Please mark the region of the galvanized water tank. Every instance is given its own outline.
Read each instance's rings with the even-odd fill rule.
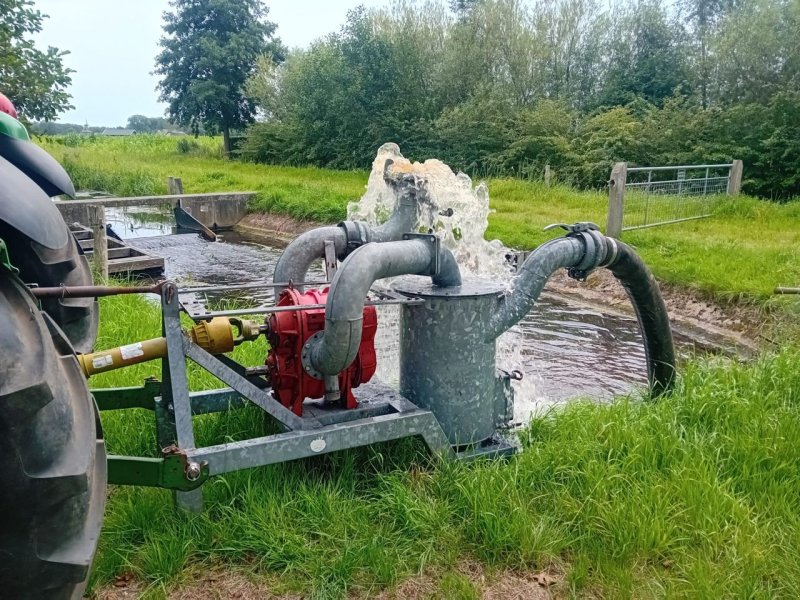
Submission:
[[[393,289],[406,296],[424,298],[424,305],[403,305],[400,323],[400,393],[418,406],[431,410],[437,418],[449,440],[455,446],[467,446],[480,443],[494,435],[499,403],[496,373],[496,341],[484,342],[489,321],[503,286],[482,280],[465,280],[460,287],[444,288],[433,286],[429,278],[418,276],[406,276],[394,282]]]

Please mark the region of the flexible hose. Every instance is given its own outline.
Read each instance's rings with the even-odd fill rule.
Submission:
[[[616,256],[606,266],[623,286],[634,308],[643,338],[651,393],[655,398],[671,390],[674,384],[676,376],[674,343],[666,306],[656,281],[649,269],[635,251],[627,245],[619,241],[606,238],[608,244],[616,244]]]
[[[530,311],[551,275],[560,268],[583,268],[587,261],[595,266],[606,266],[623,286],[633,306],[643,336],[649,383],[652,396],[656,397],[670,390],[675,382],[675,356],[673,340],[667,310],[655,279],[647,267],[634,250],[625,244],[594,231],[580,236],[573,235],[552,240],[538,247],[526,259],[512,283],[511,290],[503,296],[487,330],[487,342],[492,341],[519,321]]]

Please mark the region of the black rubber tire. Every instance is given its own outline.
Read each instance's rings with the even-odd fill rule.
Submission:
[[[12,263],[20,271],[19,276],[26,284],[36,284],[40,287],[79,286],[93,286],[91,267],[78,242],[70,232],[65,222],[63,226],[68,232],[68,243],[56,250],[49,249],[31,240],[4,223],[0,223],[0,238],[5,241]],[[48,313],[63,331],[78,353],[88,353],[92,351],[97,335],[99,316],[98,302],[92,298],[52,298],[42,300],[41,305],[43,310]]]
[[[106,494],[106,455],[95,404],[71,346],[50,317],[39,310],[34,299],[22,282],[0,269],[0,431],[0,596],[8,598],[81,598],[100,533]]]

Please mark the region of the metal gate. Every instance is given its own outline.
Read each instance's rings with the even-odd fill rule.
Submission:
[[[617,163],[614,167],[609,184],[609,208],[607,234],[618,237],[622,231],[638,229],[708,217],[711,213],[711,198],[721,194],[737,195],[741,184],[742,166],[741,160],[732,163],[720,164],[689,165],[628,168],[626,163]]]

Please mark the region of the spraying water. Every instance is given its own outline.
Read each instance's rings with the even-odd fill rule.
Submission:
[[[489,279],[511,285],[512,269],[506,258],[509,251],[499,240],[485,240],[490,211],[488,190],[484,182],[474,186],[470,177],[463,173],[456,174],[444,163],[436,159],[413,163],[404,157],[395,143],[387,143],[380,147],[373,163],[365,193],[359,201],[348,204],[348,219],[367,221],[372,227],[382,224],[393,211],[396,198],[392,190],[384,180],[384,168],[387,160],[393,161],[391,171],[414,174],[424,192],[420,198],[416,227],[417,232],[434,232],[446,247],[452,251],[462,271],[462,276]],[[395,306],[385,306],[380,308],[379,327],[376,339],[379,378],[396,387],[399,380],[399,342],[398,338],[399,308]],[[519,328],[514,327],[499,338],[497,347],[498,367],[509,372],[516,370],[524,372]],[[517,402],[517,419],[526,420],[545,399],[536,396],[536,377],[529,373],[523,380],[514,383]]]

